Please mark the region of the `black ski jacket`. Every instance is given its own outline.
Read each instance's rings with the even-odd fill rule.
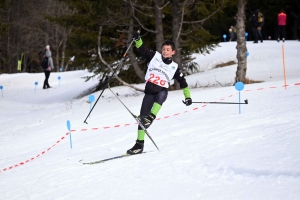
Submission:
[[[156,51],[149,50],[143,43],[138,49],[137,47],[137,49],[141,55],[145,58],[147,62],[150,62],[154,56],[156,52]],[[178,67],[172,79],[176,79],[180,85],[181,90],[182,89],[188,87],[188,85],[184,76],[180,68]],[[145,93],[157,93],[163,90],[168,90],[167,88],[163,87],[160,86],[150,82],[147,82],[145,88]],[[162,56],[162,59],[165,64],[169,64],[172,63],[172,58],[163,58]]]

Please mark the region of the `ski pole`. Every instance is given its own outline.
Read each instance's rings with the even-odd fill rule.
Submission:
[[[113,72],[113,73],[108,80],[107,79],[106,85],[100,94],[93,106],[90,110],[87,116],[84,121],[84,123],[88,124],[87,121],[86,121],[89,116],[93,110],[96,105],[98,101],[102,95],[104,91],[107,87],[109,83],[109,82],[114,75],[125,59],[126,56],[128,51],[132,45],[134,41],[135,40],[132,40],[128,47],[123,55],[123,56],[119,64]]]
[[[247,99],[243,101],[245,102],[243,103],[229,102],[193,102],[191,103],[196,103],[211,104],[248,104],[248,100]],[[182,101],[184,104],[186,103],[182,100]]]
[[[111,89],[108,83],[108,87],[109,89],[112,93],[119,101],[127,110],[138,123],[142,128],[145,132],[146,134],[155,146],[159,152],[159,148],[158,147],[149,133],[140,121],[137,116],[132,113],[129,109],[121,100]]]

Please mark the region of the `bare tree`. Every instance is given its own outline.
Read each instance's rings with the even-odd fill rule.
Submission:
[[[159,52],[161,52],[161,48],[164,41],[163,25],[163,21],[164,15],[162,11],[162,9],[170,3],[169,1],[163,5],[164,1],[158,0],[154,0],[154,8],[155,24],[156,42],[156,50]]]
[[[173,56],[174,60],[178,65],[180,69],[182,69],[182,65],[181,46],[181,39],[180,34],[182,30],[182,24],[184,13],[185,5],[187,1],[188,0],[185,0],[183,4],[182,9],[180,7],[180,0],[172,0],[172,9],[173,7],[172,16],[173,14],[172,21],[172,39],[175,45],[176,49],[176,54]],[[174,89],[180,89],[179,83],[175,80],[174,83]]]
[[[115,71],[114,70],[113,67],[104,60],[101,53],[101,39],[102,29],[103,29],[101,25],[99,27],[98,38],[97,47],[98,45],[97,51],[99,58],[103,64],[104,64],[108,67],[111,72]],[[135,87],[134,86],[127,83],[120,78],[119,78],[117,74],[115,74],[114,77],[121,83],[125,86],[127,86],[136,90],[139,91],[143,92],[143,89],[142,89]]]
[[[134,9],[134,17],[136,21],[142,28],[148,32],[155,34],[155,38],[156,50],[160,52],[161,50],[161,46],[164,41],[165,36],[170,37],[169,35],[172,35],[172,40],[175,44],[176,48],[176,53],[173,57],[174,61],[180,66],[178,67],[182,69],[182,44],[187,45],[187,41],[182,38],[193,32],[203,28],[202,26],[204,22],[210,18],[220,10],[223,5],[224,0],[222,0],[220,4],[221,6],[212,11],[204,10],[201,16],[205,16],[201,19],[197,18],[193,18],[193,16],[198,16],[194,13],[198,13],[200,8],[205,4],[211,4],[213,3],[206,3],[193,0],[175,0],[169,1],[159,0],[155,0],[147,2],[143,1],[137,1],[129,0],[130,4]],[[170,21],[164,19],[165,14],[162,12],[164,8],[167,15],[168,13],[171,18],[171,28],[168,27],[167,32],[169,33],[164,34],[163,28],[165,22],[167,26]],[[150,19],[149,18],[154,20],[154,30],[151,29],[145,26],[145,24],[150,25],[146,22]],[[179,89],[179,84],[175,82],[175,89]],[[188,63],[192,61],[192,59],[188,59]],[[212,7],[217,7],[213,4]],[[169,13],[170,9],[173,12]],[[204,14],[207,12],[208,14]],[[211,5],[207,6],[210,7]]]
[[[139,66],[139,64],[136,58],[136,56],[133,50],[133,48],[134,47],[130,48],[128,53],[129,53],[130,62],[133,67],[135,72],[140,79],[143,80],[144,80],[145,75],[144,73]],[[134,25],[134,18],[135,18],[134,14],[135,12],[133,4],[132,5],[130,1],[130,17],[128,27],[128,29],[127,36],[128,34],[127,43],[132,40],[132,33],[138,30],[135,30]]]
[[[9,73],[16,73],[18,69],[18,61],[21,60],[22,64],[21,72],[37,72],[43,70],[38,66],[46,44],[50,44],[52,47],[55,65],[58,70],[59,61],[63,61],[60,56],[60,52],[64,51],[66,43],[65,42],[68,36],[69,29],[49,21],[49,17],[61,15],[68,12],[68,7],[65,3],[54,0],[35,1],[19,0],[7,0],[4,7],[0,8],[1,23],[9,24],[6,36],[0,39],[1,49],[0,58],[3,62],[3,66],[0,70]]]
[[[237,50],[237,54],[238,64],[236,73],[235,82],[245,82],[246,77],[247,65],[247,55],[246,57],[247,50],[245,36],[245,21],[246,19],[245,10],[247,2],[247,0],[239,0],[237,18],[237,25],[236,23],[237,29],[237,44],[236,48]]]
[[[46,22],[48,25],[50,30],[47,30],[50,32],[46,32],[46,43],[51,44],[55,52],[54,56],[55,66],[55,70],[58,72],[60,68],[64,69],[65,56],[65,52],[68,38],[71,32],[71,27],[66,26],[63,20],[60,20],[58,23],[56,20],[57,17],[71,13],[71,12],[67,4],[58,1],[54,1],[52,0],[52,3],[47,10],[46,16],[47,22]]]
[[[190,14],[194,11],[194,9],[200,4],[204,4],[204,2],[199,2],[192,0],[184,0],[181,4],[181,0],[172,0],[172,39],[175,44],[177,52],[174,56],[174,60],[178,63],[180,69],[182,69],[182,52],[181,54],[182,43],[186,43],[183,41],[182,36],[184,36],[197,30],[198,29],[203,29],[202,24],[218,12],[222,8],[224,1],[225,0],[222,0],[221,4],[222,5],[213,11],[207,12],[210,14],[206,15],[203,19],[193,19],[195,20],[189,19],[185,19],[186,17],[184,16],[194,16]],[[179,85],[175,80],[174,87],[175,89],[179,89]]]

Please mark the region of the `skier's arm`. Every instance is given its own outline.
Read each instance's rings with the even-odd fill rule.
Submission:
[[[137,49],[142,56],[146,58],[147,62],[150,62],[151,60],[154,56],[156,52],[148,49],[143,43],[142,39],[140,37],[139,39],[135,41],[135,46],[136,44]]]
[[[177,80],[177,81],[180,85],[181,90],[182,89],[188,87],[188,85],[184,76],[181,70],[181,69],[178,68],[175,73],[173,78]]]
[[[175,73],[174,77],[180,85],[180,87],[183,91],[183,93],[185,97],[185,104],[188,106],[192,104],[192,98],[191,100],[190,90],[187,83],[185,78],[183,74],[179,68],[178,68]]]

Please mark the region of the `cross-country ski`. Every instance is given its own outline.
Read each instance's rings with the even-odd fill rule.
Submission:
[[[109,161],[118,159],[126,157],[132,156],[134,155],[128,154],[124,154],[122,155],[113,157],[100,160],[93,161],[87,162],[85,162],[82,158],[79,162],[85,165],[90,165],[102,163]],[[142,154],[146,153],[147,152],[143,152]]]

